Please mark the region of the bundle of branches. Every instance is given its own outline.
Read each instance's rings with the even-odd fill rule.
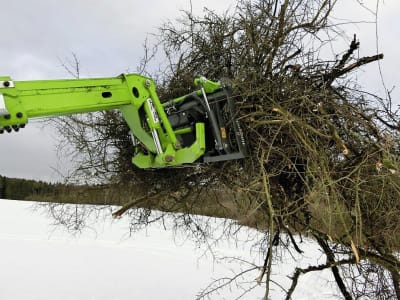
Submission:
[[[190,203],[201,203],[210,199],[210,194],[215,194],[221,209],[243,224],[269,230],[272,248],[274,236],[279,236],[279,232],[309,232],[323,243],[329,239],[347,247],[353,263],[366,258],[378,263],[391,273],[396,294],[399,298],[399,261],[391,254],[400,249],[400,192],[399,133],[398,112],[392,110],[391,99],[381,98],[362,91],[352,79],[352,73],[363,65],[383,58],[382,54],[358,58],[355,54],[360,45],[355,36],[348,47],[331,59],[320,58],[325,45],[331,43],[324,33],[336,30],[329,18],[335,2],[330,0],[272,0],[254,1],[240,0],[234,10],[221,15],[208,10],[200,18],[187,11],[178,23],[168,23],[161,27],[159,48],[163,49],[168,59],[168,67],[162,74],[158,74],[161,98],[168,100],[192,90],[193,77],[200,74],[212,79],[220,79],[232,85],[237,107],[237,118],[241,121],[250,152],[246,160],[196,166],[192,168],[164,170],[155,172],[121,169],[121,173],[128,174],[143,185],[144,190],[162,191],[159,199],[172,199],[167,209],[191,211]],[[120,136],[112,135],[121,149],[129,149],[129,144]],[[266,266],[270,265],[267,254]]]
[[[241,1],[234,13],[221,16],[209,11],[202,17],[197,18],[188,12],[183,22],[176,26],[170,23],[162,28],[162,43],[171,60],[177,58],[163,91],[180,94],[189,85],[194,74],[200,73],[210,78],[227,78],[233,86],[238,109],[237,116],[242,122],[251,153],[250,157],[242,163],[231,162],[221,165],[204,166],[201,172],[208,172],[207,176],[232,189],[240,188],[242,197],[250,197],[252,202],[258,203],[257,207],[279,227],[281,223],[290,224],[297,228],[314,228],[342,242],[356,241],[359,245],[384,245],[389,249],[399,248],[398,221],[399,166],[398,162],[399,130],[396,113],[391,110],[391,102],[359,91],[351,79],[351,72],[363,65],[383,58],[382,54],[360,58],[353,57],[360,44],[355,37],[342,55],[333,61],[318,59],[319,48],[305,46],[313,44],[321,32],[329,27],[328,18],[332,8],[332,1],[260,1],[256,3]]]

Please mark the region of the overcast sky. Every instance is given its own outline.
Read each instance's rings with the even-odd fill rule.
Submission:
[[[123,72],[135,72],[143,53],[142,46],[147,34],[156,32],[158,26],[167,20],[179,17],[180,10],[189,8],[190,0],[172,0],[168,1],[156,0],[140,1],[118,0],[109,1],[103,0],[39,0],[35,1],[23,0],[4,1],[0,0],[1,8],[0,28],[2,28],[0,54],[0,75],[10,76],[15,80],[26,80],[69,77],[59,62],[66,60],[73,51],[80,59],[83,76],[97,77],[102,76],[115,76]],[[62,173],[66,173],[68,162],[58,160],[55,149],[55,139],[53,131],[34,121],[18,134],[7,134],[0,136],[0,175],[47,180],[56,180],[61,178],[54,169],[58,169]],[[387,0],[379,6],[379,49],[386,55],[382,65],[384,77],[388,88],[399,84],[398,68],[400,67],[398,51],[398,38],[400,34],[400,0]],[[361,42],[360,56],[376,54],[375,24],[360,24],[346,27],[349,36],[356,32]],[[356,0],[342,0],[342,5],[336,14],[344,19],[356,21],[374,21],[374,15],[356,5]],[[371,92],[382,92],[377,64],[363,68],[359,76],[362,82],[366,83]],[[235,0],[194,0],[193,10],[200,13],[204,7],[220,11],[234,6]],[[364,2],[374,9],[376,0],[365,0]],[[396,90],[394,96],[400,95]]]

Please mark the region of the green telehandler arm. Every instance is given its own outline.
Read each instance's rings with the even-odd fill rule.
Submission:
[[[234,106],[229,87],[225,87],[219,82],[213,82],[202,77],[196,78],[195,83],[197,90],[192,93],[162,103],[156,94],[156,85],[152,79],[136,74],[123,74],[114,78],[25,81],[13,81],[8,77],[0,77],[0,133],[18,131],[25,126],[30,118],[57,116],[106,110],[119,109],[130,129],[135,151],[132,161],[138,168],[158,168],[176,166],[198,162],[208,162],[241,158],[246,156],[246,149],[242,131],[239,123],[234,117]]]

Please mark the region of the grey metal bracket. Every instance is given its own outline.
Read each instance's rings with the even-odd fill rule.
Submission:
[[[9,114],[9,113],[5,105],[5,102],[4,97],[0,92],[0,116],[10,115]]]

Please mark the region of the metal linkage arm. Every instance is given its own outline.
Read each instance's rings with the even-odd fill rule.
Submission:
[[[16,131],[25,126],[29,119],[39,117],[56,116],[105,110],[120,109],[133,135],[147,149],[138,153],[132,160],[134,164],[141,168],[158,168],[179,165],[193,162],[203,155],[205,150],[205,143],[204,124],[196,123],[195,141],[189,146],[182,147],[164,109],[157,95],[154,81],[149,78],[136,74],[123,74],[115,78],[81,79],[30,81],[13,81],[8,77],[0,77],[0,133]]]

